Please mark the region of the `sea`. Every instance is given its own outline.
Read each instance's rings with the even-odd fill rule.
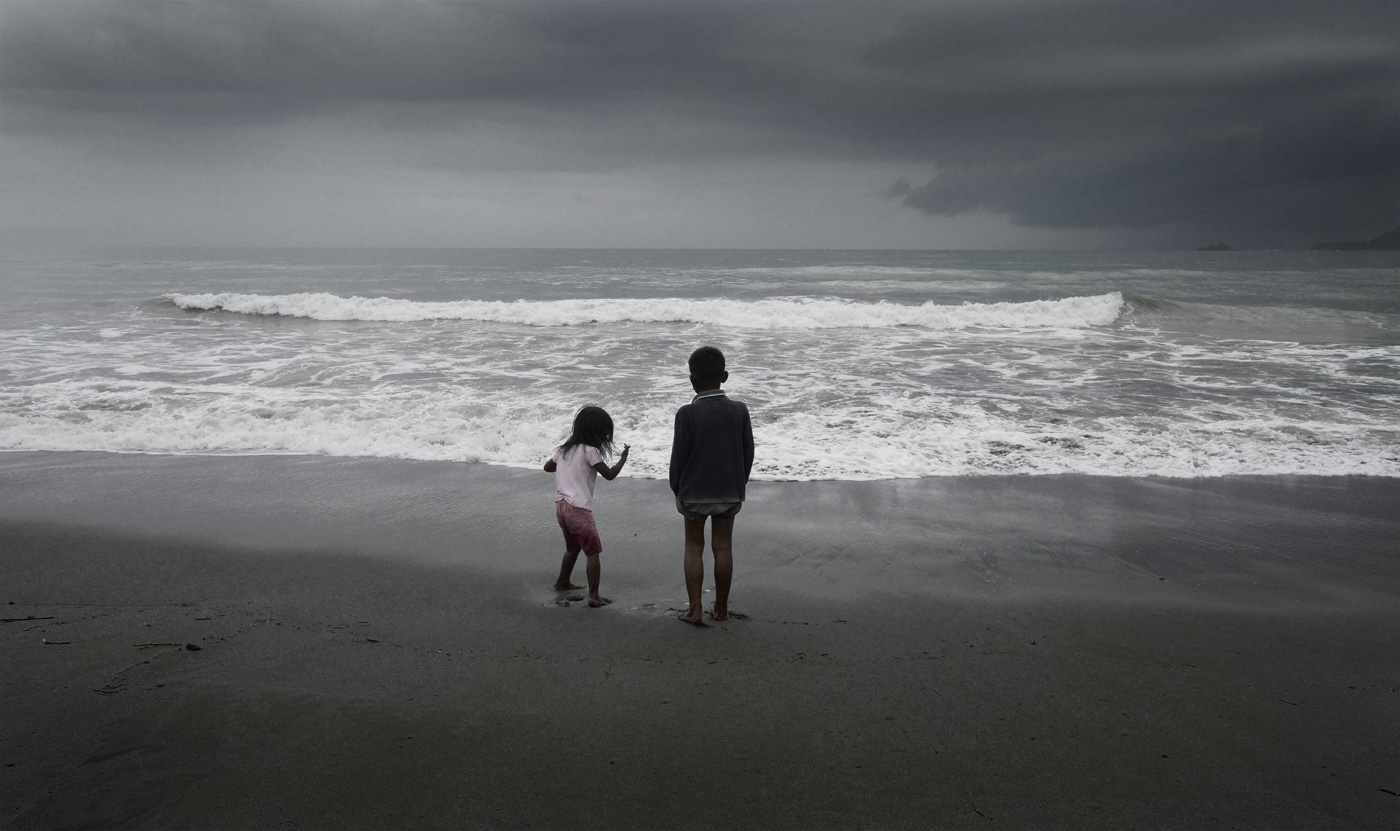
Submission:
[[[1210,477],[1283,474],[1400,477],[1400,255],[1395,252],[1026,252],[739,250],[183,249],[0,254],[0,450],[239,456],[280,454],[446,461],[536,469],[564,438],[579,407],[602,405],[614,418],[616,442],[633,448],[624,477],[665,478],[675,409],[691,399],[685,360],[698,345],[717,345],[728,357],[728,394],[749,404],[757,446],[754,479],[798,481],[1077,474],[1116,477]]]

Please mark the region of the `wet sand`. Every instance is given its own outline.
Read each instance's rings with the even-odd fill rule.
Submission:
[[[706,828],[984,827],[989,828],[1394,828],[1400,820],[1400,614],[1396,556],[1400,489],[1389,479],[1263,479],[1190,482],[1068,478],[758,485],[736,527],[735,619],[698,629],[672,620],[681,591],[678,519],[653,497],[663,483],[625,480],[598,484],[608,609],[593,609],[548,590],[558,561],[546,475],[473,466],[295,459],[180,459],[79,454],[0,455],[0,705],[0,828]]]

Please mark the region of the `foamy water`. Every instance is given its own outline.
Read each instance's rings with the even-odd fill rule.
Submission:
[[[759,447],[756,478],[796,480],[1069,473],[1198,477],[1243,474],[1400,474],[1400,295],[1392,263],[1377,256],[1349,256],[1318,264],[1307,255],[1125,255],[991,255],[912,252],[204,252],[128,258],[9,261],[0,333],[0,450],[91,450],[150,453],[366,456],[538,466],[563,437],[574,410],[592,402],[608,408],[633,453],[626,475],[664,477],[674,409],[689,399],[684,359],[700,343],[715,343],[731,355],[731,393],[751,404]]]

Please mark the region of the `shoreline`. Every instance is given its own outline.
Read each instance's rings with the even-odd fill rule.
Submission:
[[[1061,475],[1028,477],[958,477],[860,482],[754,482],[735,527],[737,586],[762,585],[828,600],[871,591],[935,596],[1123,598],[1262,608],[1384,606],[1400,595],[1400,568],[1391,541],[1400,537],[1400,479],[1361,477],[1124,478]],[[0,454],[0,522],[46,522],[261,551],[332,551],[431,564],[462,565],[513,576],[553,575],[561,551],[552,509],[553,487],[549,473],[475,464],[297,456],[167,456],[96,453],[25,452]],[[682,597],[679,520],[664,481],[620,477],[598,485],[595,509],[604,546],[604,586],[638,604]]]

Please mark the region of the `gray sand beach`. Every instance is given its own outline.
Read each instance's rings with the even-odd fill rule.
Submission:
[[[1178,480],[1027,477],[756,485],[736,526],[735,618],[697,629],[672,619],[683,598],[679,524],[660,481],[622,479],[599,485],[597,509],[605,547],[603,589],[615,604],[595,610],[548,589],[559,557],[546,474],[474,465],[272,457],[209,458],[13,452],[0,458],[0,643],[4,666],[0,762],[0,825],[6,828],[853,828],[1393,828],[1400,819],[1400,573],[1395,480],[1315,477]]]

